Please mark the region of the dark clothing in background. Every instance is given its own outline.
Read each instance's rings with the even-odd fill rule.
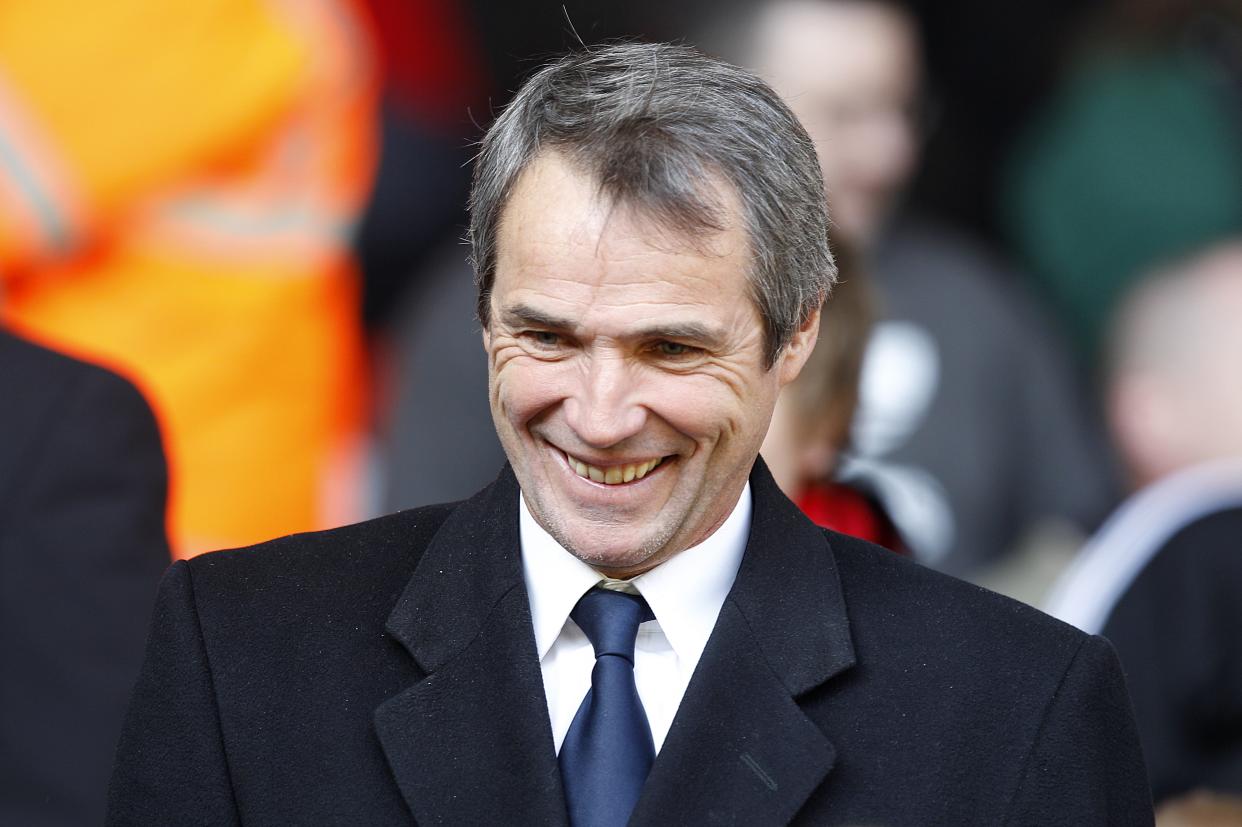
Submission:
[[[565,824],[566,814],[520,558],[517,481],[507,467],[497,482],[467,502],[412,510],[342,529],[284,538],[247,550],[213,553],[173,565],[162,584],[151,642],[121,743],[110,796],[110,823],[118,825],[364,823]],[[760,461],[751,476],[754,510],[748,545],[737,577],[634,813],[635,825],[723,822],[743,824],[1150,824],[1152,817],[1143,763],[1120,669],[1108,644],[1010,600],[933,572],[886,550],[814,526],[784,497]]]
[[[1114,643],[1126,673],[1148,765],[1154,797],[1158,801],[1199,788],[1242,795],[1242,507],[1232,507],[1197,519],[1179,530],[1151,558],[1113,608],[1102,633]]]
[[[1062,518],[1090,532],[1117,502],[1119,489],[1102,432],[1095,422],[1073,366],[1049,322],[1023,285],[975,244],[941,226],[910,220],[899,223],[880,244],[869,268],[879,299],[879,321],[869,346],[854,434],[854,457],[842,468],[845,480],[859,480],[878,495],[918,559],[957,576],[970,576],[1012,549],[1026,529],[1046,518]],[[890,392],[877,401],[875,385]]]
[[[488,399],[487,359],[476,314],[477,293],[466,247],[455,239],[444,244],[403,304],[395,326],[392,418],[380,438],[385,467],[384,510],[389,511],[467,498],[490,482],[506,459],[493,425]]]
[[[158,581],[170,558],[165,532],[166,472],[157,425],[143,397],[127,382],[106,370],[70,359],[0,332],[0,575],[0,824],[28,827],[95,824],[103,818],[108,778],[126,705],[142,659],[142,651]]]

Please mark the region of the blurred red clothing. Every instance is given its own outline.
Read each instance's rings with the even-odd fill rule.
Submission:
[[[455,134],[468,119],[471,106],[477,108],[477,118],[483,118],[489,105],[485,93],[488,85],[483,68],[484,61],[464,5],[456,0],[368,0],[367,5],[375,23],[376,39],[387,101],[406,113],[416,116],[423,125]]]
[[[797,499],[797,504],[804,514],[819,526],[875,543],[898,553],[909,554],[906,546],[893,524],[877,503],[859,491],[847,485],[832,482],[813,485],[802,492]]]

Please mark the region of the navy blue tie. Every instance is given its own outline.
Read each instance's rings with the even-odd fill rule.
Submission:
[[[597,658],[592,673],[592,685],[575,716],[561,748],[559,763],[572,827],[621,827],[626,824],[637,802],[655,755],[650,728],[636,688],[633,663],[636,635],[640,623],[654,617],[643,598],[596,587],[582,597],[570,615],[592,643]]]

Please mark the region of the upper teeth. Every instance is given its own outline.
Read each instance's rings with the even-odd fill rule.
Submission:
[[[588,464],[566,454],[566,458],[570,467],[579,475],[596,482],[611,485],[630,482],[636,478],[641,479],[662,461],[661,457],[634,464],[617,465],[603,468]]]

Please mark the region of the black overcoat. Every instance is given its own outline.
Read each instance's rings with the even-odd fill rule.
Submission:
[[[507,468],[493,485],[464,503],[418,509],[327,532],[290,537],[250,549],[209,554],[172,567],[162,587],[146,662],[122,739],[110,797],[110,823],[120,825],[213,824],[565,824],[566,815],[520,561],[517,481]],[[760,461],[752,474],[753,522],[742,565],[633,816],[632,824],[1144,825],[1152,819],[1145,773],[1124,681],[1109,645],[1011,600],[940,575],[882,549],[814,527],[779,491]]]

